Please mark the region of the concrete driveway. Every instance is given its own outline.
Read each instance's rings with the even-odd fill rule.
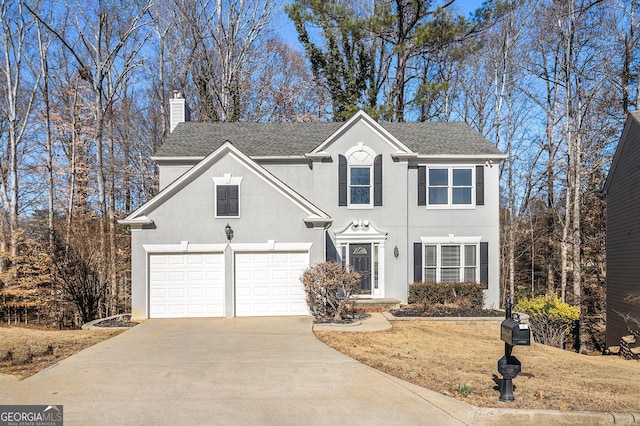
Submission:
[[[304,317],[263,318],[148,320],[118,336],[87,349],[24,381],[4,384],[0,403],[63,405],[65,425],[83,424],[106,425],[192,425],[205,424],[248,425],[257,424],[278,425],[299,424],[312,425],[465,424],[473,407],[389,376],[361,364],[329,348],[312,335],[312,319]]]

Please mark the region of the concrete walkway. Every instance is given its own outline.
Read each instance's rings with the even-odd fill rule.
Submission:
[[[87,349],[32,377],[9,385],[0,396],[9,399],[0,403],[63,405],[65,425],[196,425],[200,424],[249,425],[279,425],[298,424],[313,425],[466,424],[465,414],[473,407],[391,377],[357,362],[329,348],[317,340],[311,332],[312,319],[304,317],[275,318],[149,320],[113,338]]]

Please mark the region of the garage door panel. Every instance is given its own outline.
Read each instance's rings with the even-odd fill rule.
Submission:
[[[308,315],[305,292],[299,278],[308,266],[308,252],[258,252],[254,253],[236,253],[236,316],[243,316],[304,315]]]
[[[293,293],[290,288],[289,286],[273,286],[272,289],[272,295],[277,297],[278,296],[288,296],[292,294]]]
[[[184,271],[172,271],[170,272],[169,273],[169,281],[175,282],[177,281],[181,282],[184,281],[185,277]]]
[[[171,298],[180,298],[184,297],[184,293],[185,293],[183,288],[170,288],[168,292],[168,296]]]
[[[223,254],[180,253],[167,255],[151,254],[149,258],[150,272],[149,295],[150,317],[155,318],[178,317],[215,317],[224,316],[224,259]]]
[[[188,271],[187,275],[187,279],[190,281],[203,281],[204,277],[204,271],[200,270],[195,270],[197,271]]]

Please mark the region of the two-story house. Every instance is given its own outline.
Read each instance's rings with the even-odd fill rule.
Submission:
[[[378,123],[361,110],[345,123],[189,123],[184,99],[178,96],[171,100],[171,135],[155,156],[160,172],[160,192],[121,222],[132,230],[132,312],[134,320],[155,317],[218,317],[282,315],[308,315],[301,275],[306,268],[330,259],[349,264],[362,274],[359,298],[395,299],[406,304],[409,284],[415,281],[475,281],[485,285],[485,306],[499,306],[499,163],[505,155],[465,123]]]

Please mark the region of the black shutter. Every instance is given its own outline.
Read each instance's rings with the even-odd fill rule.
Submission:
[[[227,210],[229,216],[239,216],[239,187],[236,185],[229,185],[227,193],[227,206],[228,206]]]
[[[217,185],[216,204],[216,216],[239,216],[239,187],[236,185]]]
[[[334,244],[329,233],[329,231],[325,231],[326,250],[325,255],[325,260],[328,261],[333,261],[340,262],[340,258],[337,249]]]
[[[413,253],[414,259],[414,282],[422,282],[422,243],[414,243]]]
[[[374,162],[374,168],[373,172],[374,178],[374,206],[382,206],[382,155],[380,154],[375,157]]]
[[[488,288],[488,242],[480,242],[480,283],[483,284],[485,288]]]
[[[476,166],[476,205],[484,205],[484,166]]]
[[[227,187],[221,185],[217,187],[216,196],[216,216],[228,216],[227,205]]]
[[[346,158],[342,155],[338,155],[338,165],[339,169],[338,172],[339,184],[338,193],[339,199],[339,206],[347,206],[347,163]]]
[[[426,206],[426,166],[418,166],[418,206]]]

